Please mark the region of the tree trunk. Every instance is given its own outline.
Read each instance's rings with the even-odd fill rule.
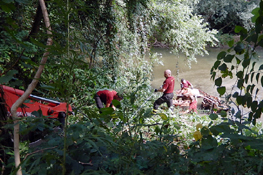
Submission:
[[[42,58],[38,69],[36,73],[34,78],[29,86],[22,96],[12,105],[11,110],[11,114],[14,121],[14,147],[15,165],[17,169],[18,167],[17,175],[22,175],[22,170],[20,166],[20,161],[19,142],[19,124],[18,120],[17,111],[18,107],[22,105],[22,104],[29,96],[32,92],[36,86],[42,73],[49,54],[48,50],[46,49],[45,53],[44,53]],[[52,45],[51,30],[51,28],[47,11],[44,0],[39,0],[42,11],[42,12],[44,19],[45,25],[47,29],[47,34],[50,35],[47,41],[47,46]]]

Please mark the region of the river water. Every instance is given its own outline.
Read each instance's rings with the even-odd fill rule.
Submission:
[[[176,78],[175,90],[180,89],[180,83],[181,77],[191,82],[195,88],[199,89],[211,95],[219,97],[219,95],[217,92],[216,87],[213,80],[211,80],[210,70],[217,58],[218,53],[224,50],[213,48],[208,50],[209,55],[202,56],[197,56],[197,62],[191,62],[191,67],[189,67],[185,56],[181,54],[178,57],[172,54],[166,49],[159,49],[153,50],[162,54],[163,65],[156,64],[154,68],[154,76],[152,82],[152,88],[159,88],[162,84],[165,79],[163,75],[164,70],[169,69],[172,71],[172,75]],[[235,79],[231,79],[227,78],[228,79],[223,79],[223,84],[226,88],[228,90],[232,88],[234,84]],[[256,65],[255,67],[257,67],[263,63],[263,60],[259,57],[263,57],[263,49],[257,51],[259,58]],[[262,86],[258,88],[262,91]]]

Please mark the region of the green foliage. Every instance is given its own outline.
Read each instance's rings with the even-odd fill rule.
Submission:
[[[21,141],[21,153],[23,174],[157,174],[217,174],[221,172],[229,174],[261,173],[262,137],[262,126],[258,123],[254,126],[244,120],[241,110],[231,110],[231,117],[237,117],[239,121],[230,119],[226,112],[200,116],[196,114],[180,115],[180,109],[176,109],[173,113],[168,110],[159,111],[156,115],[152,115],[152,104],[157,95],[152,93],[150,82],[154,63],[159,61],[157,55],[150,52],[150,57],[146,59],[146,54],[152,41],[156,39],[169,45],[177,52],[182,51],[190,58],[194,58],[194,54],[206,54],[205,47],[208,42],[213,44],[215,31],[208,31],[207,23],[203,23],[201,18],[192,14],[188,4],[194,5],[196,1],[147,1],[143,0],[133,1],[114,1],[110,0],[100,1],[77,1],[72,2],[46,1],[51,22],[54,44],[47,48],[50,54],[39,84],[34,93],[38,93],[45,97],[51,98],[69,103],[74,107],[74,115],[66,116],[66,126],[62,129],[58,129],[59,123],[53,120],[48,120],[38,110],[34,113],[36,117],[23,118],[20,122],[21,126],[20,134],[24,136],[33,132],[38,134],[36,139],[42,138],[41,144],[37,146],[28,142],[25,137]],[[1,30],[3,34],[0,41],[1,49],[1,83],[14,86],[12,78],[16,77],[27,86],[32,78],[45,49],[46,37],[45,28],[40,19],[33,22],[40,22],[38,31],[31,35],[33,28],[32,20],[38,15],[32,12],[38,8],[37,1],[22,5],[20,1],[1,4]],[[251,42],[256,41],[258,45],[262,45],[259,27],[262,22],[256,18],[256,29],[253,36],[245,29],[237,26],[236,31],[241,33],[241,41],[235,45],[233,41],[228,42],[235,54],[228,52],[221,52],[211,71],[220,94],[224,95],[228,89],[224,87],[224,77],[238,77],[237,88],[244,90],[245,84],[254,79],[262,85],[261,71],[262,65],[256,73],[255,65],[248,54],[255,53],[253,49],[247,52],[245,40]],[[94,103],[93,97],[96,91],[104,88],[109,88],[124,91],[124,100],[112,102],[118,109],[103,108],[100,115]],[[256,91],[253,85],[245,87],[246,93],[242,94],[238,92],[229,97],[234,102],[243,106],[247,105],[253,112],[248,115],[253,119],[259,117],[263,106],[263,102],[257,102],[251,94]],[[0,169],[5,174],[15,174],[14,159],[10,147],[5,148],[0,151],[10,156],[1,163],[6,170]],[[204,126],[198,129],[200,138],[193,140],[197,124]],[[234,72],[235,67],[228,65],[234,62],[242,68]],[[260,17],[261,13],[259,8],[254,14]],[[248,68],[253,69],[251,73],[247,74]],[[6,126],[12,128],[11,124]]]
[[[241,26],[248,30],[252,28],[254,24],[251,20],[252,14],[251,15],[252,10],[258,6],[259,0],[246,1],[242,0],[234,0],[230,1],[224,0],[214,0],[208,1],[204,0],[200,0],[199,3],[194,6],[194,13],[201,15],[204,19],[204,21],[209,23],[209,27],[213,29],[217,29],[218,30],[224,34],[234,34],[234,30],[236,25]]]
[[[176,53],[181,52],[185,54],[189,62],[196,61],[195,55],[203,55],[208,53],[205,49],[206,45],[213,46],[217,40],[214,35],[218,32],[214,29],[209,30],[208,23],[204,22],[203,19],[196,15],[193,15],[193,9],[188,5],[196,2],[180,1],[157,1],[159,0],[153,2],[150,7],[152,10],[150,14],[151,22],[151,32],[150,39],[154,42],[158,41],[163,42],[173,49],[172,52],[176,54]]]
[[[221,96],[225,94],[229,103],[237,105],[236,113],[232,112],[233,116],[240,118],[241,123],[241,118],[246,117],[241,114],[242,117],[239,116],[241,112],[244,108],[245,113],[249,113],[248,119],[255,124],[257,119],[260,118],[262,111],[261,101],[257,98],[260,86],[262,86],[261,81],[262,77],[261,72],[261,65],[258,69],[255,67],[257,60],[257,55],[255,49],[260,46],[261,40],[260,34],[262,29],[262,23],[260,19],[261,15],[260,9],[257,15],[254,11],[254,15],[258,17],[255,20],[255,28],[249,31],[244,28],[240,26],[236,26],[235,31],[240,35],[240,39],[237,43],[231,42],[229,43],[230,49],[227,50],[227,52],[224,51],[219,54],[217,64],[214,65],[211,70],[212,78],[215,79],[215,85],[218,86],[218,91]],[[222,78],[227,78],[234,79],[236,89],[230,89],[230,92],[226,91],[226,87],[222,86]],[[233,55],[232,53],[236,53]]]

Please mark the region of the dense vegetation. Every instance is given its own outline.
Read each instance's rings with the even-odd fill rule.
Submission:
[[[262,133],[257,119],[261,117],[263,103],[257,96],[259,88],[263,86],[263,79],[261,73],[263,66],[255,69],[256,47],[262,47],[263,4],[242,2],[242,8],[235,4],[230,12],[225,0],[221,2],[223,9],[229,13],[235,11],[246,13],[253,7],[252,19],[241,24],[239,19],[228,25],[227,16],[213,17],[205,22],[198,14],[203,13],[200,3],[206,6],[204,1],[191,1],[163,0],[105,0],[45,1],[51,25],[52,34],[47,34],[42,11],[38,1],[14,0],[0,2],[0,27],[1,31],[0,46],[0,83],[17,88],[26,90],[34,76],[45,51],[49,51],[48,59],[38,84],[33,93],[44,97],[67,102],[74,107],[74,115],[66,116],[66,124],[63,131],[53,132],[58,123],[53,120],[49,120],[38,111],[35,117],[20,118],[19,123],[21,136],[31,132],[45,132],[41,145],[31,147],[28,140],[20,140],[21,169],[23,174],[190,174],[262,174]],[[219,29],[227,25],[233,27],[235,32],[240,35],[240,40],[236,44],[233,39],[228,42],[229,50],[220,53],[210,73],[221,96],[226,96],[226,100],[232,107],[229,114],[225,112],[200,116],[196,114],[180,115],[179,111],[160,110],[157,115],[152,115],[152,102],[147,100],[153,92],[150,85],[153,65],[160,61],[158,54],[152,53],[150,48],[157,43],[168,46],[174,54],[183,52],[191,63],[197,55],[208,54],[204,47],[218,45],[214,28]],[[1,174],[14,174],[20,171],[15,166],[11,136],[14,125],[11,118],[6,118],[6,111],[1,110],[0,132],[1,138],[0,156]],[[121,102],[113,101],[118,110],[107,108],[100,115],[94,104],[93,96],[96,91],[105,88],[112,88],[125,94]],[[229,90],[223,86],[223,80],[228,77],[233,78],[237,89]],[[49,46],[45,45],[47,38],[53,38],[53,44]],[[233,33],[229,27],[225,32]],[[237,18],[241,15],[230,15]],[[247,116],[244,109],[250,112]]]

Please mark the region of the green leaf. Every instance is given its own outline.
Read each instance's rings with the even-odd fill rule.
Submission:
[[[224,59],[224,61],[228,63],[232,62],[232,61],[234,57],[234,55],[227,55]]]
[[[263,70],[263,64],[261,64],[259,68],[259,70]]]
[[[120,101],[119,101],[115,99],[113,99],[112,102],[113,105],[118,108],[121,108],[121,104]]]
[[[234,45],[234,40],[235,39],[231,40],[228,42],[228,46],[231,47]]]
[[[259,104],[258,107],[263,108],[263,100],[262,101],[261,100]]]
[[[249,77],[248,73],[245,77],[245,82],[247,85]]]
[[[207,139],[202,139],[202,149],[208,150],[211,149],[216,148],[218,146],[217,143],[216,139],[211,136],[208,136]]]
[[[10,82],[8,81],[12,80],[13,76],[19,72],[16,70],[11,70],[7,72],[4,76],[0,77],[0,84],[4,84]]]
[[[263,88],[263,75],[261,78],[261,85]]]
[[[204,136],[208,136],[210,133],[210,131],[208,127],[206,126],[204,127],[202,127],[201,132],[202,135]]]
[[[221,95],[223,95],[226,91],[226,89],[223,85],[222,87],[218,87],[217,90],[217,92]]]
[[[222,110],[221,112],[220,110],[220,114],[222,117],[226,117],[227,116],[227,112]]]
[[[112,114],[114,111],[115,110],[111,107],[106,107],[108,108],[102,108],[100,109],[103,115],[108,114]]]
[[[167,120],[168,118],[166,114],[162,113],[158,113],[158,114],[163,120]]]
[[[235,26],[235,30],[234,28],[235,33],[239,33],[240,31],[244,30],[244,28],[240,26]]]
[[[217,60],[220,60],[224,58],[226,54],[226,53],[227,52],[224,51],[220,52],[217,56]]]
[[[239,78],[243,78],[243,71],[238,71],[240,72],[237,72],[236,76]]]
[[[242,62],[242,65],[245,69],[250,63],[250,59],[246,59]]]
[[[245,40],[250,43],[251,42],[256,43],[258,39],[258,34],[254,34],[250,36]]]
[[[241,89],[242,88],[244,83],[244,79],[239,79],[237,83],[237,87]]]
[[[247,107],[250,108],[252,104],[252,97],[251,96],[247,98]]]
[[[226,71],[227,70],[227,66],[224,62],[221,66],[220,65],[218,69],[222,71]]]
[[[261,73],[257,73],[256,78],[257,84],[259,79],[260,74]]]
[[[250,79],[251,83],[253,81],[254,73],[254,71],[251,75]]]
[[[257,18],[258,18],[259,14],[259,12],[260,8],[255,8],[254,11],[253,9],[251,13],[254,15],[251,19],[253,23],[255,23]]]
[[[216,120],[218,117],[218,115],[213,113],[209,115],[209,118],[212,120]]]
[[[236,98],[236,96],[237,98],[239,94],[237,93],[239,92],[235,92],[232,96]]]
[[[243,100],[243,96],[238,96],[236,99],[237,104],[240,105],[241,105]]]
[[[214,67],[213,65],[214,69],[217,69],[221,62],[222,61],[218,61],[218,60],[214,63]]]
[[[255,112],[258,106],[258,102],[257,101],[253,101],[251,105],[251,109],[254,113]]]
[[[216,79],[215,82],[216,87],[217,86],[221,86],[222,82],[222,78],[220,77]]]
[[[245,47],[243,43],[241,42],[237,43],[237,44],[234,49],[236,53],[240,55],[244,53],[245,51]]]

